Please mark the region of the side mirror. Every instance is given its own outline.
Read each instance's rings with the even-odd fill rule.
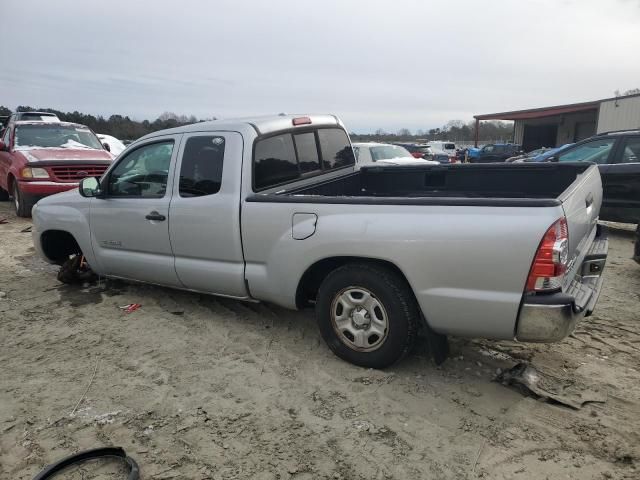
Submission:
[[[79,186],[79,191],[80,195],[87,198],[100,196],[101,192],[100,187],[100,183],[98,177],[86,177],[80,181]]]
[[[110,146],[109,144],[105,142],[105,143],[102,144],[105,150],[109,152],[111,151]]]

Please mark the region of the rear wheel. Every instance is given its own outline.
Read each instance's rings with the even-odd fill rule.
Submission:
[[[14,181],[13,185],[13,189],[12,193],[13,197],[14,208],[17,216],[22,217],[30,217],[32,208],[34,204],[34,202],[23,194],[20,189],[18,182]]]
[[[320,331],[329,348],[339,357],[351,363],[368,368],[384,368],[393,364],[405,356],[413,346],[417,332],[420,312],[409,286],[399,274],[388,268],[362,263],[345,265],[330,273],[321,285],[318,293],[316,307],[317,319]]]

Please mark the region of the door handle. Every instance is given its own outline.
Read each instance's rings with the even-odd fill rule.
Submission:
[[[145,217],[147,220],[160,221],[165,221],[166,217],[156,211],[152,211]]]

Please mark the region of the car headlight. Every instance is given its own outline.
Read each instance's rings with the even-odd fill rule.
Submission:
[[[21,170],[21,176],[24,178],[49,178],[49,175],[46,169],[42,168],[26,167]]]

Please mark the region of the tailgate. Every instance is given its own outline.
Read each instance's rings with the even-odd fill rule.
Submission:
[[[560,195],[559,199],[562,203],[568,227],[569,247],[569,259],[568,270],[563,287],[564,292],[580,267],[585,256],[591,247],[596,233],[596,228],[603,197],[601,177],[597,165],[592,165],[582,173],[578,175],[575,181]]]

